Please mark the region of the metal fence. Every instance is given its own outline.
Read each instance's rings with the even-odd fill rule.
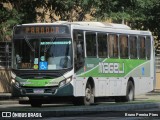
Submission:
[[[9,68],[10,68],[11,64],[11,42],[0,42],[0,69]]]
[[[160,56],[156,56],[155,60],[156,64],[156,72],[160,72]]]

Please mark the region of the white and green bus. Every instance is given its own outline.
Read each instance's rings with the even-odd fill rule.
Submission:
[[[19,97],[29,97],[29,99],[31,106],[36,107],[46,103],[58,102],[67,100],[74,103],[76,105],[89,105],[94,103],[96,98],[106,98],[110,97],[115,99],[115,102],[133,101],[135,95],[145,93],[153,90],[154,86],[155,78],[153,38],[151,32],[148,31],[132,30],[127,25],[109,23],[93,22],[70,22],[58,21],[60,22],[48,23],[44,23],[24,24],[15,26],[14,28],[12,44],[12,95]]]

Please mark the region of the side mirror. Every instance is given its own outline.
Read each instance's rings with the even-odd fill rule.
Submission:
[[[82,54],[82,47],[80,43],[77,45],[77,54]]]
[[[21,58],[17,53],[16,57],[16,61],[17,63],[21,63]]]
[[[9,45],[5,45],[5,53],[9,53]]]

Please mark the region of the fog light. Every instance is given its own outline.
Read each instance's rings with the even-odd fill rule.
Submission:
[[[21,85],[17,82],[15,82],[15,86],[19,88],[20,86]]]
[[[19,88],[20,86],[19,82],[18,82],[14,79],[11,80],[11,84],[12,84]]]

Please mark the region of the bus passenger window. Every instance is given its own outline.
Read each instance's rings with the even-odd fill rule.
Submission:
[[[125,35],[121,35],[119,36],[120,40],[120,57],[123,58],[128,58],[128,37]]]
[[[135,36],[129,36],[129,40],[130,50],[130,58],[133,59],[137,58],[137,37]]]
[[[139,57],[140,59],[144,59],[145,57],[145,37],[139,37]]]
[[[87,56],[90,57],[96,57],[97,53],[96,44],[96,33],[88,32],[86,32],[86,48]]]
[[[73,33],[73,37],[74,51],[74,59],[75,63],[74,61],[75,65],[74,64],[75,67],[76,72],[78,70],[82,67],[84,66],[84,36],[83,31],[78,30],[74,30]]]
[[[151,51],[151,38],[150,37],[146,37],[146,55],[147,59],[150,59]]]
[[[108,43],[109,45],[108,44],[109,48],[109,57],[114,58],[118,58],[118,36],[116,35],[109,35],[108,39]]]
[[[107,57],[108,56],[108,52],[107,48],[108,50],[107,43],[107,34],[102,33],[98,33],[98,37],[97,35],[98,41],[98,53],[99,57]]]

